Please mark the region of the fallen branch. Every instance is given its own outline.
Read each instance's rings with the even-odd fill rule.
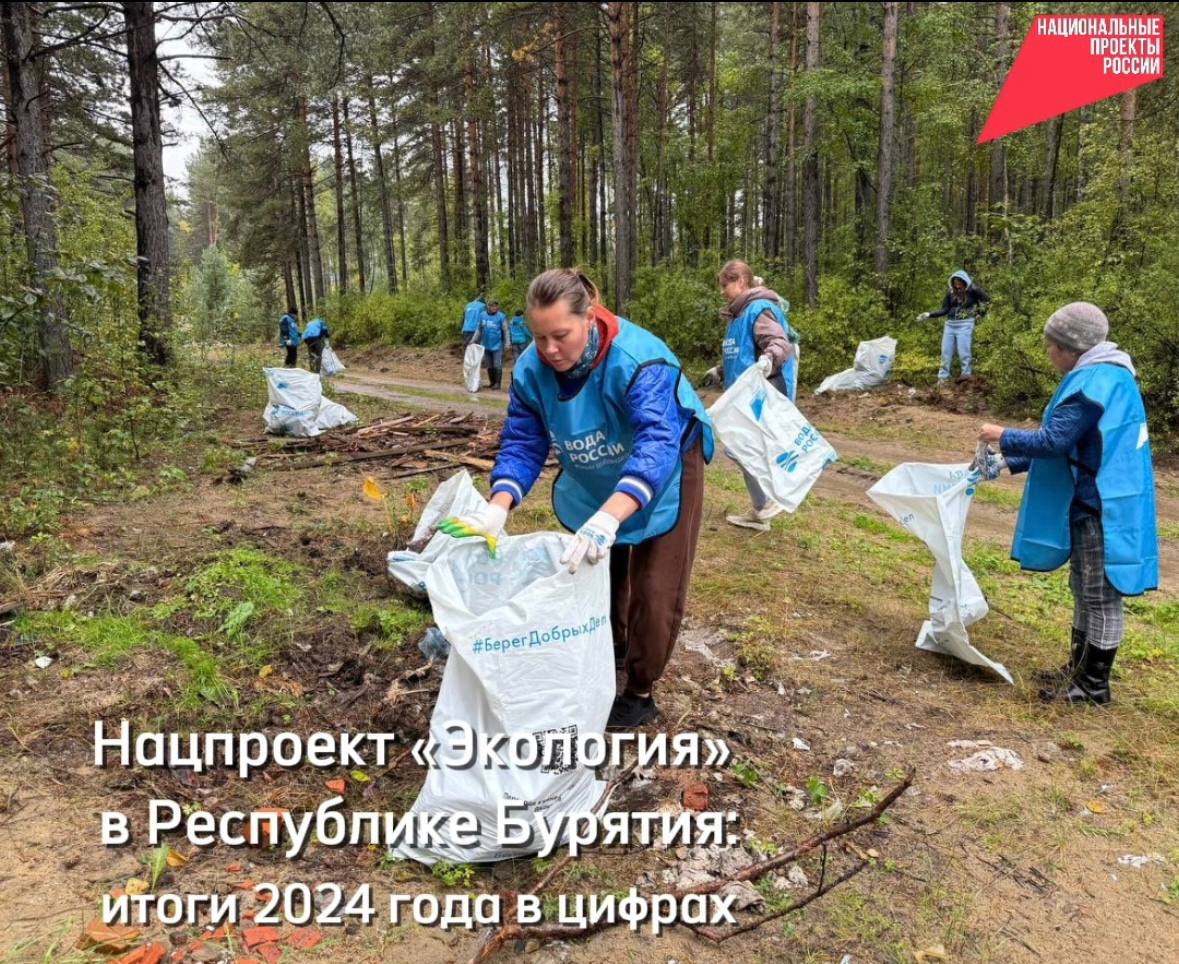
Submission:
[[[793,862],[831,840],[848,834],[876,820],[911,786],[916,771],[910,769],[901,783],[895,787],[866,814],[809,838],[782,855],[751,865],[733,876],[673,892],[670,896],[678,901],[686,896],[712,894],[731,883],[756,879],[771,871]],[[507,942],[513,940],[538,940],[542,942],[580,938],[615,925],[619,922],[602,920],[582,927],[559,925],[530,926],[526,927],[516,924],[504,924],[485,942],[468,964],[484,964]],[[820,888],[796,904],[804,906],[861,871],[865,865],[860,865],[826,886],[820,881]],[[570,859],[568,855],[539,882],[547,884]],[[754,926],[796,909],[792,906],[786,910],[766,917]]]
[[[465,465],[483,471],[491,471],[495,466],[494,461],[478,458],[470,455],[458,456],[433,449],[429,449],[423,454],[456,464]]]
[[[431,450],[465,447],[469,442],[461,440],[425,442],[414,445],[383,449],[372,452],[348,453],[333,453],[310,459],[286,463],[280,462],[270,467],[276,470],[289,471],[307,469],[330,465],[338,465],[387,458],[396,458],[416,454],[430,454]]]

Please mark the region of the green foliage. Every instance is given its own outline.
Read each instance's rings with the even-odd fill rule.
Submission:
[[[412,635],[423,631],[430,621],[429,614],[418,610],[396,606],[392,608],[370,605],[359,607],[352,619],[353,629],[360,634],[366,632],[376,634],[381,642],[390,647],[396,647],[404,642]]]
[[[193,338],[200,344],[254,342],[268,338],[275,323],[265,312],[254,279],[238,265],[231,261],[222,247],[214,245],[206,248],[201,255],[199,263],[190,273],[179,295],[179,306],[187,318]]]
[[[394,294],[378,290],[364,296],[355,292],[330,297],[322,309],[322,315],[332,328],[332,341],[338,345],[377,343],[392,345],[427,346],[457,340],[461,328],[462,310],[467,300],[456,292],[444,293],[432,289],[416,288],[410,291]]]
[[[718,316],[723,303],[716,281],[717,268],[692,268],[680,266],[662,266],[657,268],[645,267],[637,271],[627,317],[659,336],[684,360],[711,359],[718,362],[724,327]]]
[[[230,635],[236,635],[255,615],[286,612],[302,597],[302,590],[294,580],[298,570],[293,564],[255,549],[239,548],[223,552],[187,580],[184,589],[196,605],[196,616],[205,619],[225,617],[223,628]]]
[[[460,864],[454,864],[443,861],[439,861],[433,865],[431,870],[432,876],[441,882],[444,886],[465,888],[469,887],[474,877],[475,869],[471,864],[464,863]]]

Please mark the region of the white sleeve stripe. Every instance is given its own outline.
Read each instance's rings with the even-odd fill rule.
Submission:
[[[638,490],[644,496],[644,500],[648,502],[652,500],[654,493],[650,486],[642,480],[636,477],[631,476],[623,477],[619,480],[619,485],[626,484]]]
[[[493,486],[493,491],[502,487],[510,487],[514,492],[518,501],[523,501],[523,495],[522,487],[512,479],[502,478],[496,481]]]

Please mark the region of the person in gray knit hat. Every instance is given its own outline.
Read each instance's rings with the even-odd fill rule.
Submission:
[[[1039,694],[1044,701],[1104,704],[1110,702],[1110,672],[1124,632],[1123,598],[1158,588],[1158,552],[1152,466],[1146,415],[1131,358],[1108,339],[1109,322],[1102,310],[1089,302],[1073,302],[1052,313],[1044,328],[1048,358],[1063,378],[1045,411],[1040,430],[1027,431],[983,424],[977,438],[988,444],[985,464],[975,465],[985,479],[994,479],[1005,466],[1011,473],[1028,472],[1011,554],[1026,570],[1051,571],[1070,561],[1070,586],[1074,599],[1070,658],[1062,668],[1035,674],[1045,685]],[[989,453],[990,444],[998,444],[1001,455]]]

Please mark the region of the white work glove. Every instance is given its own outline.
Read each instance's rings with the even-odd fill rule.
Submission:
[[[718,370],[719,366],[714,366],[706,372],[702,379],[701,386],[704,387],[709,387],[715,384],[719,379],[719,374]]]
[[[508,514],[508,510],[493,502],[487,502],[477,510],[459,517],[457,521],[460,525],[468,528],[479,534],[489,536],[495,540],[503,535]]]
[[[917,322],[922,322],[927,321],[930,317],[930,312],[924,312],[919,314],[917,318]]]
[[[567,566],[569,573],[575,573],[583,560],[587,560],[592,564],[596,564],[606,557],[615,540],[620,523],[615,517],[603,511],[598,511],[580,528],[569,543],[560,559],[560,564]]]
[[[1002,471],[1006,466],[1005,458],[1001,455],[993,453],[988,453],[985,464],[981,471],[982,480],[991,481],[998,479]]]
[[[770,354],[763,354],[758,359],[756,363],[758,369],[764,377],[769,378],[773,368],[773,362]]]

